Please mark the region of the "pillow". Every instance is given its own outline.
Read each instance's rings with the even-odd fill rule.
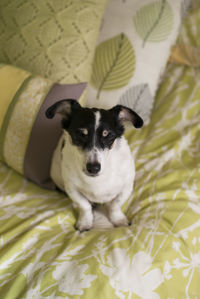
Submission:
[[[42,187],[52,189],[56,188],[50,178],[50,168],[53,152],[62,133],[61,122],[59,116],[55,116],[53,120],[49,121],[45,116],[45,112],[47,108],[59,100],[66,98],[80,99],[86,86],[86,83],[72,84],[62,84],[54,83],[50,80],[39,76],[35,76],[28,72],[18,68],[8,65],[0,65],[0,156],[0,160],[4,162],[21,174]]]
[[[169,60],[171,62],[177,64],[181,64],[196,68],[200,66],[200,39],[196,37],[197,33],[197,28],[199,28],[199,21],[200,5],[200,1],[198,0],[193,0],[188,14],[180,31],[180,33],[176,43],[173,47],[171,53]]]
[[[147,124],[152,109],[154,96],[169,56],[171,47],[175,41],[180,27],[181,22],[188,8],[190,1],[178,0],[128,0],[124,1],[118,0],[110,0],[107,7],[99,38],[99,43],[96,49],[91,80],[87,102],[89,106],[95,106],[108,108],[119,103],[135,110],[144,120]]]
[[[0,23],[0,45],[4,45],[0,49],[0,62],[14,65],[57,82],[62,83],[76,83],[89,81],[90,77],[92,61],[98,35],[101,20],[107,0],[78,0],[74,1],[68,0],[58,0],[54,1],[50,0],[37,1],[31,0],[27,1],[15,0],[4,0],[0,2],[0,10],[1,14]]]

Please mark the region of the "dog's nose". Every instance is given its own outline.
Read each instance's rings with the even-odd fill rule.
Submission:
[[[101,167],[100,163],[96,162],[94,163],[87,163],[86,166],[88,173],[91,174],[95,175],[96,174],[100,171]]]

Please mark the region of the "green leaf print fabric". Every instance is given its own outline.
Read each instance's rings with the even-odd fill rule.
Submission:
[[[181,25],[192,0],[142,0],[109,0],[105,12],[102,22],[97,46],[94,57],[91,80],[88,86],[87,103],[90,107],[110,108],[119,103],[132,109],[138,113],[143,118],[145,126],[149,123],[154,102],[155,95],[167,63],[171,51],[171,47],[175,44]],[[138,94],[130,100],[129,93]],[[145,87],[145,92],[143,92],[142,86]],[[137,93],[139,87],[141,92]]]
[[[93,72],[91,80],[92,84],[98,89],[97,97],[99,97],[101,90],[110,90],[119,88],[127,84],[132,76],[134,71],[135,63],[135,58],[133,46],[126,35],[121,34],[117,36],[102,43],[97,47],[95,55],[93,68]]]
[[[6,299],[21,298],[123,298],[198,298],[200,291],[200,207],[200,164],[199,160],[200,136],[199,118],[200,114],[200,87],[197,83],[200,79],[200,72],[189,67],[169,65],[165,78],[158,92],[151,123],[140,132],[131,130],[126,133],[136,164],[136,176],[134,192],[124,208],[125,212],[132,223],[131,227],[123,228],[97,228],[88,232],[80,233],[73,228],[77,215],[73,209],[70,200],[62,193],[44,190],[29,182],[19,175],[2,164],[0,168],[0,287],[1,297]]]
[[[158,42],[162,41],[166,39],[170,33],[173,27],[173,13],[172,9],[170,5],[167,1],[163,0],[162,1],[158,1],[145,5],[139,10],[138,11],[134,17],[134,24],[137,31],[143,40],[143,47],[147,41],[150,42]]]

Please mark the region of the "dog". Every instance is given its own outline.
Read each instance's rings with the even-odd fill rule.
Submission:
[[[80,232],[90,230],[93,226],[93,219],[94,217],[92,208],[93,204],[103,204],[106,208],[109,220],[116,227],[129,225],[128,219],[121,210],[122,205],[129,197],[132,191],[135,174],[135,170],[134,161],[129,147],[126,140],[123,135],[125,130],[124,124],[130,121],[135,128],[141,128],[143,125],[143,120],[137,113],[130,109],[121,105],[117,105],[108,110],[93,108],[83,108],[76,100],[70,99],[65,99],[55,103],[46,110],[46,117],[51,120],[56,114],[60,114],[63,131],[63,133],[55,150],[52,159],[50,175],[55,184],[62,190],[69,195],[73,203],[73,207],[78,210],[79,215],[76,223],[76,227]]]

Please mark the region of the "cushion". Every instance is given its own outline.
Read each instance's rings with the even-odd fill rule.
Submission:
[[[117,0],[110,0],[107,7],[99,38],[99,43],[96,49],[90,87],[89,86],[88,106],[97,106],[110,107],[118,103],[125,105],[133,109],[142,116],[145,122],[148,122],[150,115],[156,90],[169,56],[171,47],[174,43],[178,34],[180,25],[185,15],[191,1],[172,0],[164,1],[147,0],[143,1],[137,0],[129,0],[125,1]]]
[[[61,121],[58,115],[50,122],[45,116],[45,112],[47,108],[59,100],[66,98],[80,99],[86,86],[86,83],[70,84],[61,84],[55,83],[50,80],[39,76],[35,76],[28,72],[18,68],[8,65],[0,65],[0,88],[1,92],[0,97],[0,159],[14,169],[42,187],[51,188],[56,188],[49,176],[52,155],[62,132]]]
[[[0,23],[0,45],[4,45],[0,49],[0,62],[14,65],[57,82],[62,83],[73,83],[86,82],[90,79],[91,65],[99,30],[101,20],[107,0],[77,0],[73,1],[69,0],[58,0],[54,1],[48,0],[40,1],[2,0],[0,3],[0,10],[1,14]]]
[[[176,64],[181,64],[193,67],[195,67],[195,68],[200,66],[200,39],[196,37],[197,31],[197,27],[198,29],[200,19],[199,18],[199,1],[197,0],[193,0],[192,5],[190,9],[190,13],[186,16],[188,17],[184,20],[184,25],[181,29],[176,44],[173,46],[170,57],[170,62],[172,62]]]

